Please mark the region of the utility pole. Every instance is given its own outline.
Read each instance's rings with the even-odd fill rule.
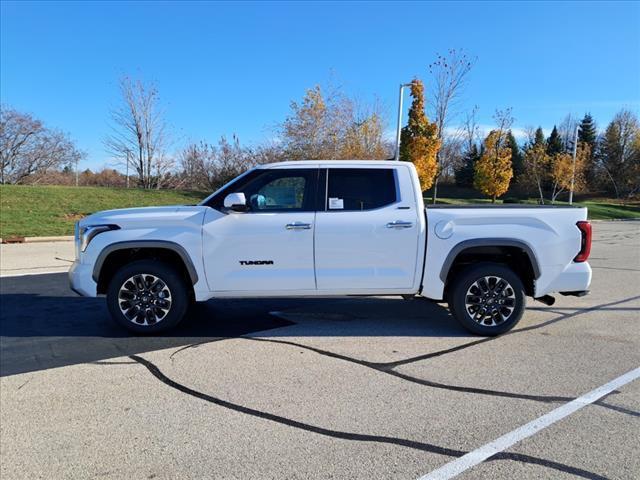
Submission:
[[[78,171],[79,165],[79,158],[80,157],[76,156],[75,163],[75,186],[78,187],[79,185],[79,169]]]
[[[570,190],[569,197],[569,204],[572,205],[573,201],[574,186],[575,180],[575,176],[576,158],[577,154],[578,134],[579,125],[576,123],[575,132],[573,147],[572,173]]]
[[[407,84],[400,84],[399,91],[398,119],[397,120],[397,133],[395,155],[394,160],[399,162],[400,152],[400,142],[402,122],[403,100],[403,89],[412,85],[409,83]]]

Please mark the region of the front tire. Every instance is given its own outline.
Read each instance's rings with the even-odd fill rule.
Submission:
[[[177,271],[169,265],[155,260],[138,260],[122,267],[115,273],[108,286],[107,293],[107,305],[111,316],[119,325],[136,334],[154,334],[169,330],[177,325],[184,317],[189,305],[189,298],[188,287],[185,281]]]
[[[520,320],[526,307],[526,300],[523,283],[513,271],[505,265],[496,263],[482,263],[462,270],[454,279],[449,291],[449,308],[458,321],[470,332],[484,336],[494,336],[502,334],[512,329]]]

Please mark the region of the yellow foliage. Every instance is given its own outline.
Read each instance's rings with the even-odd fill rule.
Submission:
[[[429,121],[425,113],[424,104],[424,85],[420,80],[414,79],[411,84],[411,95],[413,99],[409,114],[408,125],[402,130],[400,156],[401,160],[413,162],[417,170],[423,192],[432,186],[438,169],[437,156],[441,143],[437,135],[437,125]]]
[[[503,194],[508,190],[510,181],[513,175],[512,163],[511,159],[512,155],[512,151],[506,140],[506,132],[495,130],[489,134],[484,143],[484,152],[482,156],[475,164],[474,179],[474,187],[486,195],[491,197],[493,202],[499,196]]]
[[[571,154],[567,153],[561,153],[554,156],[552,161],[551,178],[554,184],[554,190],[569,190],[571,187],[571,180],[574,173],[573,158]],[[585,166],[590,154],[590,148],[588,144],[580,141],[576,152],[575,171],[574,190],[578,191],[584,188],[585,180],[584,176]]]
[[[440,146],[440,142],[436,137],[428,138],[415,138],[408,147],[407,151],[415,166],[417,171],[421,186],[423,191],[428,190],[432,185],[437,172],[437,163],[436,156]]]

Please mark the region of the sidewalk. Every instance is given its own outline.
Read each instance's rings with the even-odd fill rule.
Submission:
[[[47,242],[12,244],[4,244],[0,245],[0,277],[45,273],[67,272],[70,267],[74,258],[74,241],[57,241],[55,242]]]

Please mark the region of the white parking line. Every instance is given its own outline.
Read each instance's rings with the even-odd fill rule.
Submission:
[[[599,399],[626,384],[640,378],[640,367],[628,372],[606,384],[599,387],[516,429],[481,447],[462,456],[423,476],[418,480],[444,480],[452,478],[481,463],[494,455],[507,449],[524,439],[529,437]]]

